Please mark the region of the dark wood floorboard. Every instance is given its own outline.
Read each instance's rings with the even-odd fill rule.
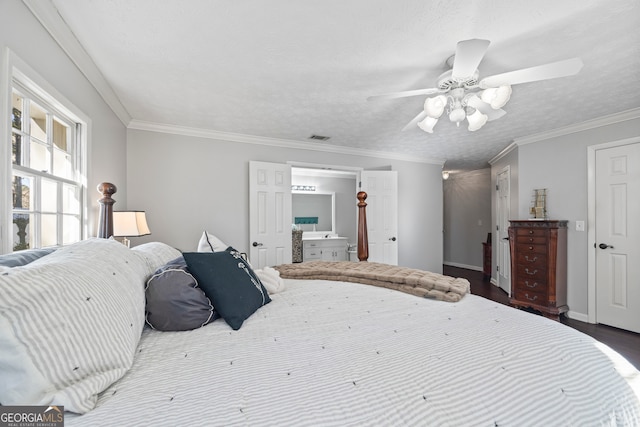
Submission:
[[[612,348],[622,355],[638,369],[640,369],[640,334],[600,324],[592,324],[579,321],[562,316],[560,321],[566,325],[589,335]],[[500,288],[491,284],[488,280],[484,280],[482,272],[456,267],[448,266],[444,265],[444,274],[456,277],[462,277],[468,279],[471,285],[471,293],[477,295],[484,297],[503,304],[508,305],[508,295]]]

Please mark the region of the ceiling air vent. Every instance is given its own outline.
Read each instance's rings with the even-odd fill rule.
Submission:
[[[329,139],[331,138],[328,136],[324,136],[312,134],[308,139],[321,141],[325,141]]]

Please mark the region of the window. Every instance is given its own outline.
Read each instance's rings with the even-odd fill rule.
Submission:
[[[11,163],[13,251],[26,249],[69,244],[82,239],[84,218],[83,158],[81,124],[69,114],[65,114],[66,109],[52,98],[43,93],[41,89],[24,85],[15,79],[12,84],[11,103]]]

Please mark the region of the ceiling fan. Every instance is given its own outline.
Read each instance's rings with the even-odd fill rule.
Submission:
[[[510,99],[512,85],[574,75],[580,71],[583,65],[579,57],[490,76],[479,80],[478,66],[486,53],[490,40],[471,39],[458,42],[455,54],[446,61],[451,68],[438,77],[436,87],[370,96],[368,100],[400,98],[421,95],[437,95],[426,99],[423,110],[401,130],[403,131],[417,126],[426,132],[433,133],[433,128],[446,108],[449,119],[458,126],[467,118],[469,131],[477,131],[489,121],[496,120],[507,113],[502,108]]]

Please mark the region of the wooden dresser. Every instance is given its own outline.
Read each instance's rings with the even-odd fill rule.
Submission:
[[[555,320],[563,313],[568,312],[567,299],[567,221],[549,220],[511,220],[509,230],[511,265],[511,293],[510,304],[516,307],[530,307]]]

